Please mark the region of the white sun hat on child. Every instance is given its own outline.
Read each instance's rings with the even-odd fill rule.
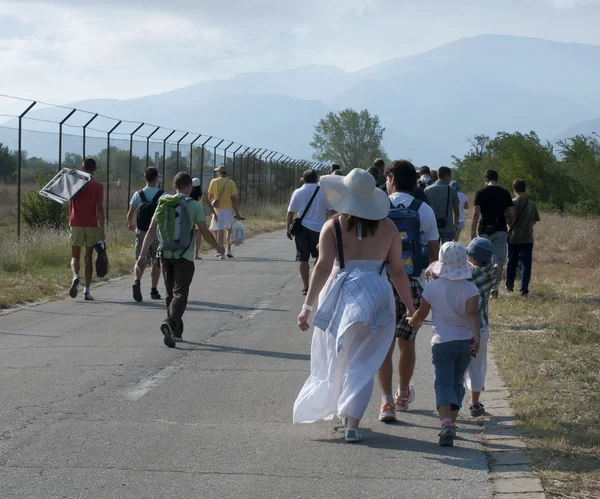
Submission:
[[[368,220],[380,220],[386,218],[390,210],[390,202],[388,196],[382,190],[377,188],[374,177],[365,170],[357,168],[345,176],[327,175],[320,177],[320,185],[324,195],[336,212],[351,215]]]
[[[439,260],[431,265],[431,271],[441,278],[445,278],[451,280],[460,280],[469,279],[473,276],[468,264],[466,248],[461,244],[457,242],[446,242],[441,248],[439,254]]]

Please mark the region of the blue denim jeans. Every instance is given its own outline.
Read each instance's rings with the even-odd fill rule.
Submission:
[[[457,340],[433,345],[432,350],[432,360],[434,368],[435,379],[434,383],[436,399],[436,407],[446,404],[450,404],[453,410],[460,410],[465,393],[463,382],[464,375],[471,361],[470,344],[470,340]]]

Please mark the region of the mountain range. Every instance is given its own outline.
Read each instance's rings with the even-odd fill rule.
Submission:
[[[577,133],[600,132],[600,46],[555,42],[538,39],[498,35],[481,35],[456,41],[427,52],[382,63],[354,72],[347,72],[332,66],[309,66],[279,72],[242,74],[228,79],[205,81],[165,93],[126,100],[100,99],[75,102],[68,105],[121,119],[133,120],[223,137],[254,147],[260,146],[279,151],[294,157],[309,159],[312,155],[310,144],[314,127],[329,111],[347,108],[366,109],[378,115],[385,130],[383,146],[391,158],[409,158],[416,164],[438,165],[451,163],[451,155],[461,156],[469,149],[468,138],[475,134],[495,135],[498,131],[536,131],[542,139],[553,140]],[[64,116],[64,110],[47,108],[30,113],[33,118],[54,119]]]

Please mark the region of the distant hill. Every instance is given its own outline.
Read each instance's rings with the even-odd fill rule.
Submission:
[[[309,66],[280,72],[242,74],[229,79],[200,82],[177,90],[130,100],[93,100],[76,102],[71,105],[111,116],[227,138],[250,146],[274,149],[295,157],[310,158],[313,153],[309,145],[315,124],[329,111],[350,107],[377,112],[386,131],[383,145],[391,158],[409,157],[417,164],[441,165],[450,163],[452,154],[461,155],[469,148],[467,138],[478,133],[494,134],[498,131],[535,131],[544,139],[551,139],[570,129],[597,119],[600,113],[600,46],[560,43],[536,39],[498,35],[482,35],[460,40],[421,54],[392,60],[350,73],[331,66]],[[33,117],[59,118],[65,111],[44,109],[30,113]],[[36,124],[40,128],[56,130],[56,125]]]

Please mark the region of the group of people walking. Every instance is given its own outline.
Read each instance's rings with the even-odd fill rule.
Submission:
[[[479,398],[485,386],[489,332],[488,300],[497,294],[507,254],[506,292],[513,292],[517,269],[521,265],[521,295],[528,296],[531,276],[534,225],[540,218],[534,202],[526,196],[526,181],[513,182],[514,200],[498,183],[498,172],[489,169],[484,175],[485,187],[475,194],[470,242],[466,248],[459,241],[468,204],[449,168],[441,167],[435,173],[425,166],[418,170],[407,160],[394,161],[387,167],[379,158],[370,170],[355,169],[343,176],[338,165],[320,179],[314,170],[304,172],[302,186],[292,194],[287,215],[288,238],[294,239],[305,300],[297,322],[302,331],[314,326],[310,374],[294,405],[294,423],[311,422],[338,416],[346,424],[345,439],[349,442],[361,441],[359,426],[366,410],[377,378],[381,393],[380,422],[395,421],[399,412],[407,412],[417,393],[411,382],[416,362],[415,340],[422,324],[431,312],[434,388],[441,427],[439,441],[442,446],[453,445],[457,430],[456,422],[467,387],[471,392],[470,414],[476,418],[486,411]],[[169,195],[158,187],[158,170],[150,166],[144,173],[146,186],[133,195],[127,215],[127,227],[136,234],[133,299],[143,301],[141,282],[146,266],[151,265],[151,299],[162,299],[157,287],[162,272],[166,293],[167,316],[160,326],[165,345],[172,348],[182,339],[184,315],[202,236],[216,251],[217,259],[232,258],[231,237],[234,221],[241,219],[236,187],[222,164],[205,194],[200,187],[201,181],[181,171],[174,178],[175,194]],[[81,248],[85,248],[85,300],[91,300],[92,258],[94,245],[104,240],[103,184],[93,179],[97,166],[92,158],[84,160],[83,170],[93,178],[70,202],[70,232],[72,280],[70,295],[74,298],[78,295]],[[398,347],[398,387],[393,387],[393,352]],[[211,229],[206,222],[206,210],[213,214]],[[317,261],[310,276],[310,259]]]
[[[299,329],[307,330],[313,325],[310,375],[297,398],[294,408],[294,423],[302,423],[339,417],[346,426],[345,439],[349,442],[361,441],[359,426],[370,400],[376,376],[381,391],[380,422],[396,421],[398,412],[408,412],[417,392],[411,381],[416,361],[415,339],[425,318],[431,313],[432,335],[432,357],[435,375],[434,389],[441,427],[439,441],[442,446],[453,445],[457,430],[456,421],[467,387],[471,392],[470,414],[474,417],[484,415],[485,409],[479,398],[485,386],[489,332],[488,299],[497,291],[502,265],[501,240],[506,245],[506,233],[511,232],[510,253],[514,255],[530,254],[530,246],[523,246],[522,238],[528,239],[539,216],[533,202],[524,197],[525,185],[520,179],[514,183],[515,199],[498,194],[497,173],[491,170],[485,173],[486,187],[476,194],[473,218],[475,231],[467,248],[457,241],[464,224],[467,201],[456,182],[452,183],[452,171],[444,166],[437,171],[437,180],[432,182],[429,168],[416,169],[409,161],[392,162],[384,171],[385,193],[376,163],[369,171],[354,169],[345,176],[333,172],[317,180],[315,171],[304,172],[304,185],[294,193],[288,211],[288,237],[296,239],[297,258],[300,262],[305,300],[298,318]],[[522,294],[527,294],[531,267],[527,255],[521,262],[523,266]],[[393,389],[393,352],[397,345],[399,351],[397,389]],[[310,256],[317,258],[312,275],[307,281]],[[514,276],[509,270],[506,284],[507,292],[514,286]],[[424,201],[417,198],[419,191],[425,194]]]
[[[170,195],[158,187],[159,172],[154,166],[144,171],[145,187],[133,194],[127,214],[127,226],[135,235],[135,253],[134,282],[132,288],[133,299],[140,303],[143,299],[141,280],[147,265],[151,266],[151,280],[150,297],[154,300],[162,300],[157,287],[162,273],[166,294],[167,315],[160,327],[166,345],[172,348],[182,337],[184,326],[182,318],[186,309],[189,292],[195,269],[194,260],[200,259],[200,245],[203,237],[209,245],[216,249],[218,259],[233,258],[232,247],[233,222],[240,219],[237,188],[235,182],[228,177],[226,167],[222,165],[215,169],[216,178],[211,181],[207,194],[200,189],[200,180],[182,171],[175,176],[173,186],[176,194]],[[73,275],[70,295],[73,299],[78,295],[81,248],[85,248],[85,279],[84,300],[93,300],[90,291],[93,269],[93,247],[105,238],[104,208],[103,204],[104,196],[102,184],[93,178],[97,168],[95,160],[89,157],[83,162],[82,169],[92,177],[88,184],[70,200],[70,234],[69,239],[72,250],[71,266]],[[213,220],[210,230],[206,220],[206,211],[212,214]]]

